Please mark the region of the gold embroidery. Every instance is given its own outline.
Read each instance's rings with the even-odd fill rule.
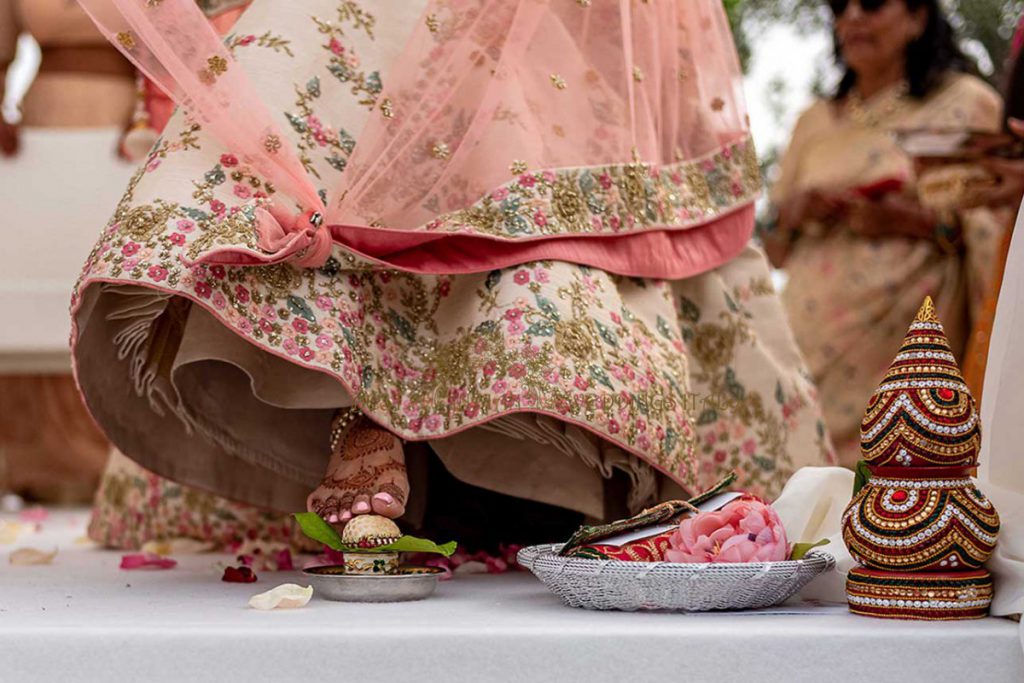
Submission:
[[[426,24],[430,32],[435,34],[439,31],[440,24],[439,20],[436,14],[429,14],[426,18]]]
[[[633,80],[636,82],[642,82],[645,77],[643,70],[638,66],[634,66],[632,72]]]
[[[440,141],[433,144],[431,149],[431,153],[434,158],[441,160],[449,159],[450,153],[450,149],[447,143]]]
[[[213,85],[218,77],[226,72],[228,68],[228,61],[221,56],[215,55],[208,58],[207,63],[207,67],[201,70],[198,74],[200,81],[207,85]]]
[[[384,98],[381,103],[380,107],[382,113],[384,117],[390,119],[394,117],[393,106],[392,100],[389,98]]]
[[[711,103],[711,107],[713,111],[718,112],[722,111],[725,106],[725,101],[720,97],[715,97]]]
[[[524,173],[529,169],[525,161],[519,160],[515,160],[510,164],[509,171],[514,175],[520,175]]]
[[[275,134],[269,134],[264,137],[263,145],[264,143],[264,148],[268,153],[275,154],[281,149],[282,144],[279,136]]]
[[[124,31],[116,34],[116,41],[126,50],[133,50],[136,46],[134,35],[129,31]]]
[[[567,83],[561,75],[554,73],[550,74],[550,80],[552,84],[556,89],[561,90],[565,90],[567,87]]]

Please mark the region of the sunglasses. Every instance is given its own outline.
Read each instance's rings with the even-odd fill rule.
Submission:
[[[888,3],[888,0],[857,0],[860,7],[865,13],[873,13],[879,10]],[[829,0],[829,5],[834,16],[838,18],[844,14],[850,3],[850,0]]]

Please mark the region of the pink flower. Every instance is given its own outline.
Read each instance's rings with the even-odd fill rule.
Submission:
[[[250,187],[242,184],[238,183],[234,185],[233,191],[234,195],[242,199],[249,199],[252,195],[252,191]]]
[[[256,39],[256,35],[247,35],[239,39],[238,43],[243,46],[247,46],[253,43]]]
[[[186,219],[181,219],[176,222],[176,226],[181,232],[186,233],[193,231],[195,227],[195,223],[193,221]]]
[[[701,513],[683,520],[678,529],[669,538],[670,548],[665,551],[666,560],[671,562],[694,563],[723,562],[766,562],[783,561],[788,557],[789,549],[784,528],[777,514],[770,506],[753,496],[745,496],[729,503],[718,511]]]
[[[205,299],[211,298],[212,291],[212,287],[206,282],[197,282],[194,288],[196,294]]]
[[[222,166],[230,168],[238,165],[238,160],[236,156],[232,154],[223,154],[220,158],[220,162]]]
[[[250,294],[248,290],[241,285],[237,285],[235,291],[235,298],[241,303],[248,303],[250,299]]]
[[[227,301],[225,297],[219,292],[217,292],[213,295],[212,302],[216,309],[223,309],[227,305]]]
[[[215,199],[210,201],[210,208],[212,212],[219,215],[224,213],[226,210],[226,205],[221,201]]]
[[[307,333],[309,328],[308,323],[305,319],[301,318],[297,318],[293,320],[292,326],[298,333],[303,334]]]
[[[330,349],[333,345],[333,341],[328,335],[321,334],[316,338],[315,342],[318,347],[322,349]]]
[[[140,247],[137,243],[133,242],[129,242],[122,247],[122,253],[126,256],[131,256],[135,254],[139,251]]]
[[[125,570],[146,569],[169,569],[174,568],[177,564],[176,560],[152,553],[136,553],[132,554],[123,555],[121,559],[120,568]]]
[[[339,42],[336,38],[332,37],[329,43],[329,47],[330,51],[336,55],[341,55],[345,50],[344,46]]]
[[[519,270],[514,274],[513,278],[515,283],[519,285],[523,285],[527,284],[530,280],[530,273],[526,270]]]
[[[185,243],[185,235],[181,233],[175,232],[168,236],[168,241],[177,246],[183,246]]]

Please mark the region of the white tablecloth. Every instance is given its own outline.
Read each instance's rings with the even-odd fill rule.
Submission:
[[[1024,681],[1024,661],[1017,623],[1003,619],[942,623],[897,622],[855,617],[837,605],[732,614],[601,613],[565,608],[530,575],[462,576],[441,585],[435,597],[420,603],[361,605],[314,600],[302,610],[261,612],[246,608],[247,597],[283,582],[303,582],[298,572],[261,573],[257,584],[224,584],[213,565],[228,558],[214,555],[182,556],[176,569],[150,572],[118,570],[120,554],[78,544],[86,515],[53,514],[36,534],[23,534],[14,544],[0,547],[0,681],[330,681],[578,681],[628,680],[797,682],[888,681],[938,683],[948,681],[1015,682]],[[19,547],[53,548],[61,548],[53,566],[9,566],[6,552]]]

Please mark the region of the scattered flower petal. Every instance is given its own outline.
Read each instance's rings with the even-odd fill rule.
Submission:
[[[252,596],[248,603],[251,608],[261,610],[286,609],[304,607],[312,597],[313,591],[312,586],[304,587],[294,584],[282,584],[269,591]]]
[[[57,554],[58,549],[56,548],[50,553],[33,548],[21,548],[10,553],[9,560],[11,565],[25,566],[32,565],[50,565]]]
[[[177,564],[176,560],[153,553],[136,553],[132,554],[123,555],[121,559],[120,568],[125,570],[148,569],[169,569],[174,568]]]
[[[257,581],[257,576],[250,567],[245,566],[237,567],[228,566],[224,570],[222,577],[222,581],[226,582],[243,583],[252,583]]]
[[[49,517],[50,513],[46,508],[39,506],[34,506],[34,507],[27,509],[21,511],[18,516],[20,521],[28,523],[37,523],[45,521]]]
[[[15,543],[23,528],[21,524],[12,522],[0,522],[0,544],[11,544]]]
[[[163,541],[149,541],[142,546],[142,552],[159,555],[196,554],[207,552],[212,549],[212,544],[207,542],[203,542],[188,538],[175,538]]]

